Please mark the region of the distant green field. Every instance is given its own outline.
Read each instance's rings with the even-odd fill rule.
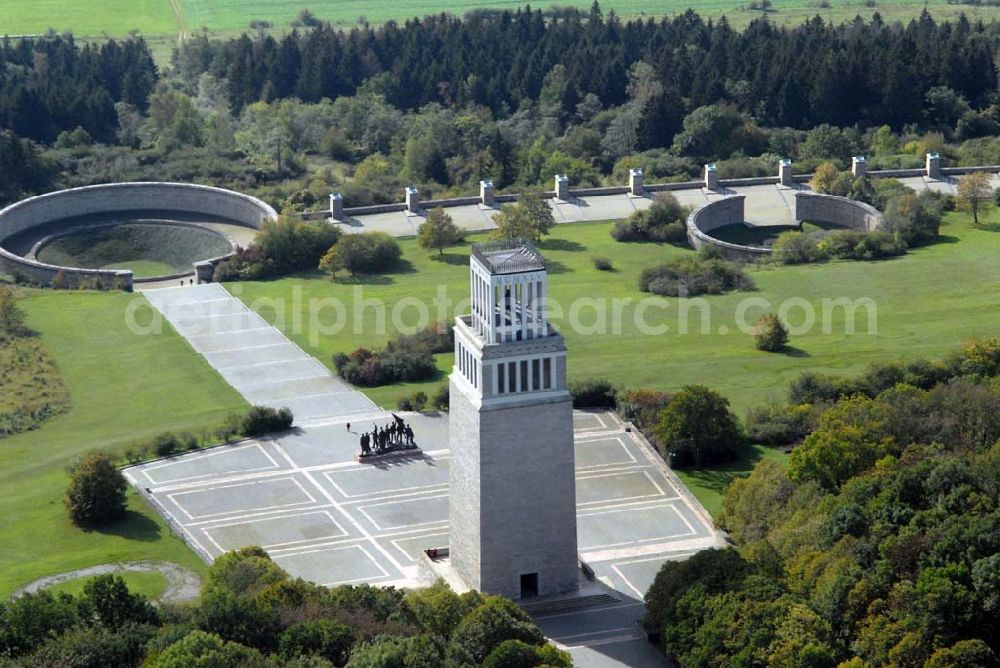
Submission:
[[[362,17],[373,24],[444,12],[459,15],[478,8],[513,9],[524,6],[527,2],[515,0],[437,0],[409,0],[387,4],[355,0],[179,0],[190,29],[245,30],[252,20],[270,20],[276,28],[286,28],[304,7],[321,19],[344,25],[356,24]],[[803,19],[819,14],[830,18],[847,19],[857,14],[868,16],[877,10],[887,18],[918,16],[925,4],[908,0],[878,0],[875,8],[866,7],[862,1],[830,0],[831,9],[821,9],[817,0],[773,0],[773,10],[767,15],[779,23],[800,23]],[[707,16],[727,15],[734,24],[743,25],[763,13],[743,9],[750,1],[732,0],[603,0],[600,5],[605,13],[613,10],[625,17],[642,15],[653,16],[681,13],[691,8]],[[554,2],[531,2],[532,8],[542,8],[554,5],[587,8],[593,3],[589,0],[571,0]],[[930,4],[936,16],[956,15],[959,8],[940,0],[932,0]],[[970,16],[998,15],[996,8],[979,8],[963,7]]]
[[[170,0],[96,0],[92,2],[83,2],[79,0],[0,0],[0,33],[13,35],[34,34],[42,33],[51,28],[60,32],[69,31],[85,37],[99,37],[103,35],[122,37],[132,30],[137,30],[147,35],[173,34],[178,32],[178,24]]]
[[[85,452],[100,449],[118,453],[135,442],[168,430],[199,432],[216,427],[228,412],[246,409],[245,401],[171,328],[159,336],[138,336],[127,329],[125,315],[130,300],[144,298],[132,294],[35,290],[19,303],[28,314],[28,325],[40,333],[41,340],[51,354],[71,395],[70,411],[46,421],[39,429],[0,440],[0,587],[0,600],[14,589],[42,576],[105,563],[151,559],[175,562],[202,573],[204,565],[137,494],[130,492],[128,518],[103,530],[84,532],[69,522],[62,500],[69,479],[65,468]],[[139,310],[149,316],[148,304]]]
[[[52,28],[58,31],[71,31],[82,37],[123,36],[134,29],[149,38],[159,60],[165,60],[175,37],[204,29],[223,36],[247,30],[251,21],[269,21],[275,32],[287,31],[301,10],[307,8],[320,18],[342,26],[356,25],[360,20],[377,23],[445,12],[458,15],[477,8],[512,9],[523,6],[526,2],[511,0],[440,0],[436,2],[417,0],[384,4],[358,0],[100,0],[91,4],[74,0],[0,0],[0,32],[8,34],[37,34]],[[876,10],[887,20],[908,19],[918,16],[926,4],[909,0],[876,0],[875,7],[868,7],[860,0],[830,0],[831,7],[821,9],[819,0],[773,0],[773,9],[767,14],[772,21],[785,25],[796,24],[816,15],[835,21],[848,20],[859,14],[867,18]],[[672,15],[692,8],[707,17],[726,15],[733,26],[741,26],[764,14],[745,9],[750,0],[705,0],[693,3],[683,0],[605,0],[600,4],[606,13],[613,10],[623,17]],[[927,4],[937,19],[944,19],[964,13],[972,19],[985,19],[1000,16],[1000,8],[950,5],[944,0],[932,0]],[[564,6],[590,7],[590,0],[531,3],[533,7]]]

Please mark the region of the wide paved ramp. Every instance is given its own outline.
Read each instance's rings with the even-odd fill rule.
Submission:
[[[379,409],[367,397],[333,375],[324,365],[304,351],[233,296],[221,285],[215,283],[150,290],[143,293],[149,301],[182,336],[251,404],[291,409],[298,425],[321,420],[377,413]]]

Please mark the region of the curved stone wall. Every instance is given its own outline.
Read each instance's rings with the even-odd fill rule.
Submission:
[[[690,243],[696,250],[708,244],[719,248],[726,258],[738,260],[751,260],[770,255],[773,249],[763,247],[734,244],[720,240],[710,235],[711,231],[721,227],[745,222],[744,195],[735,195],[714,201],[692,212],[687,219],[687,235]],[[883,224],[883,215],[870,205],[843,197],[810,192],[795,192],[795,220],[800,223],[804,221],[828,224],[864,232],[879,230]]]
[[[692,212],[687,219],[687,236],[690,244],[697,250],[708,244],[720,249],[726,258],[736,260],[751,260],[770,254],[770,249],[730,243],[712,237],[709,232],[721,227],[743,223],[745,219],[745,195],[735,195],[716,200]]]
[[[800,223],[804,221],[825,223],[864,232],[876,231],[882,227],[883,217],[879,211],[867,204],[844,197],[808,192],[795,192],[795,218]]]
[[[34,227],[65,219],[92,214],[150,210],[154,209],[220,217],[255,228],[260,228],[264,221],[278,217],[275,210],[259,199],[230,190],[200,185],[160,182],[139,182],[96,185],[58,191],[26,199],[0,210],[0,270],[13,274],[20,274],[35,282],[49,284],[60,270],[71,284],[95,280],[109,286],[116,283],[127,289],[131,288],[133,280],[132,271],[105,270],[64,267],[42,263],[16,255],[3,247],[4,241],[14,235]]]

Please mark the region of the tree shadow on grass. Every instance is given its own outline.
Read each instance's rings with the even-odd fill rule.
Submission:
[[[460,253],[450,253],[438,254],[436,253],[430,256],[430,260],[434,262],[457,266],[468,265],[469,261],[469,255]]]
[[[982,222],[978,224],[973,224],[973,228],[977,230],[992,232],[1000,232],[1000,223],[984,223]]]
[[[116,522],[106,525],[87,528],[90,530],[100,534],[117,536],[122,538],[144,542],[153,542],[159,540],[161,536],[161,527],[154,520],[143,514],[128,508],[124,517]]]
[[[549,274],[556,274],[573,272],[574,270],[569,268],[563,263],[547,258],[545,260],[545,268]]]
[[[738,459],[728,462],[713,465],[700,469],[692,467],[685,467],[676,469],[680,472],[694,484],[705,489],[721,494],[730,483],[736,478],[746,476],[765,455],[758,449],[746,447]]]
[[[810,353],[802,349],[798,348],[794,346],[786,346],[778,352],[782,354],[789,357],[798,358],[804,358],[811,357]]]
[[[539,250],[560,251],[568,251],[572,252],[585,250],[586,246],[577,242],[565,239],[551,238],[543,241],[538,244]]]

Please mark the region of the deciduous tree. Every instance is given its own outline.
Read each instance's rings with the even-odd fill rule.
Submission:
[[[979,214],[983,212],[992,204],[992,189],[990,183],[990,174],[983,172],[974,172],[960,178],[956,188],[956,202],[959,207],[972,215],[974,224],[979,225]]]
[[[443,248],[461,243],[463,236],[462,232],[454,223],[450,215],[445,212],[443,208],[438,207],[430,211],[426,219],[418,228],[418,243],[425,250],[438,250],[439,255],[443,255]]]

